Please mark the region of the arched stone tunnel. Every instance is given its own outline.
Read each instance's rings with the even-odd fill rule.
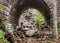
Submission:
[[[23,4],[20,4],[19,0],[18,2],[16,7],[15,5],[15,9],[16,11],[11,10],[10,15],[11,13],[12,18],[13,18],[14,15],[14,20],[12,19],[11,22],[17,25],[18,25],[18,20],[22,11],[27,9],[30,8],[34,8],[38,10],[43,13],[44,16],[46,20],[46,23],[51,26],[51,21],[50,23],[52,16],[50,14],[50,12],[51,14],[50,9],[44,1],[34,0],[35,1],[31,0],[33,1],[29,0],[31,1],[27,0],[21,3]],[[14,8],[13,6],[12,10]],[[43,3],[42,4],[42,2],[43,2]],[[13,12],[14,12],[14,13],[13,14]]]
[[[52,0],[48,1],[48,0],[17,0],[17,1],[15,1],[15,3],[13,3],[13,1],[10,1],[9,3],[10,3],[11,7],[9,8],[9,6],[6,4],[6,5],[9,8],[10,11],[8,11],[8,13],[7,12],[5,13],[4,18],[6,20],[3,23],[4,24],[5,28],[8,28],[9,30],[12,33],[14,30],[13,29],[16,29],[17,24],[18,25],[18,19],[19,19],[21,13],[24,10],[28,9],[28,8],[34,8],[40,11],[40,12],[42,12],[43,15],[44,15],[46,22],[46,24],[53,28],[52,29],[54,29],[55,32],[54,33],[56,33],[56,36],[59,34],[57,33],[57,16],[56,16],[56,3],[55,3],[56,1],[55,2],[53,0],[51,1]],[[7,9],[4,10],[7,11]],[[13,30],[12,32],[11,30]],[[6,1],[8,2],[7,0]],[[5,6],[5,5],[3,4]],[[12,2],[12,3],[11,3]],[[54,2],[54,3],[53,3]],[[13,3],[13,4],[12,3]],[[55,3],[55,4],[54,3]],[[55,10],[55,11],[54,11]],[[2,16],[2,15],[1,15]]]

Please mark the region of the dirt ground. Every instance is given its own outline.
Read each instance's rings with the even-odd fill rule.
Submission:
[[[31,33],[32,29],[31,31],[28,31],[30,34],[26,34],[27,31],[23,31],[24,32],[20,31],[15,31],[15,39],[14,43],[59,43],[60,41],[59,41],[56,39],[55,38],[53,34],[53,33],[52,29],[51,31],[46,31],[48,30],[41,31],[39,30],[35,31],[35,34],[34,32],[32,36]],[[34,30],[33,29],[33,31],[34,31]]]

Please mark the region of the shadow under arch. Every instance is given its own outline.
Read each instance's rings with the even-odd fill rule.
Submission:
[[[18,25],[18,21],[22,11],[27,9],[30,8],[34,8],[38,10],[42,13],[45,18],[46,22],[46,24],[51,26],[52,22],[51,21],[52,15],[51,17],[50,12],[51,14],[49,6],[43,1],[45,0],[24,0],[22,1],[18,0],[16,4],[15,2],[15,6],[14,4],[10,12],[10,13],[12,20],[10,20],[12,24]],[[13,9],[14,7],[15,11]]]

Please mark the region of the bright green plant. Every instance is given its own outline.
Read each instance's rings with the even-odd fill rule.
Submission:
[[[2,29],[0,29],[0,43],[11,43],[7,40],[6,39],[4,36],[4,33]]]
[[[37,9],[35,13],[36,15],[34,17],[35,24],[42,24],[44,21],[44,17],[41,12],[40,13]]]

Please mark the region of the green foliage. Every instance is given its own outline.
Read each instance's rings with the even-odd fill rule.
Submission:
[[[58,32],[60,35],[60,27],[58,27]]]
[[[35,13],[36,14],[34,18],[35,24],[42,24],[44,21],[44,17],[41,12],[40,13],[37,9]]]
[[[6,39],[4,36],[4,33],[2,29],[0,29],[0,43],[11,43],[7,40]]]
[[[0,29],[0,38],[4,38],[4,31],[3,33],[2,29]]]
[[[4,8],[1,6],[0,7],[0,12],[2,12]]]
[[[60,22],[57,23],[59,23],[58,26],[58,32],[60,35],[60,24],[59,26]]]
[[[51,41],[47,40],[46,43],[53,43]]]
[[[58,28],[58,32],[60,35],[60,28]]]

